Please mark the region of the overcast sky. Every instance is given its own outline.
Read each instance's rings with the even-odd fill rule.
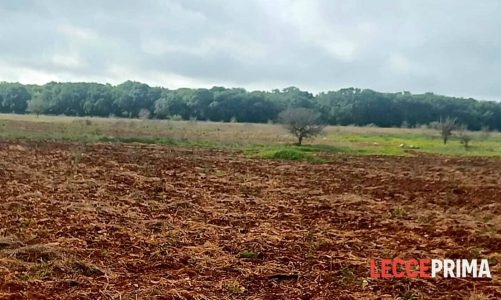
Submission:
[[[470,1],[450,0],[378,0],[355,1],[351,0],[162,0],[122,1],[90,0],[53,1],[47,0],[0,0],[0,81],[18,81],[24,83],[45,83],[51,81],[89,81],[119,83],[129,79],[170,88],[187,87],[210,87],[214,85],[252,89],[268,89],[295,86],[315,92],[353,86],[384,91],[433,92],[450,95],[501,100],[501,0]]]

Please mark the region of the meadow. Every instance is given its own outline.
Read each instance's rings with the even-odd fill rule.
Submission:
[[[427,128],[388,128],[345,126],[327,126],[322,134],[315,138],[307,141],[304,147],[293,146],[294,138],[278,124],[230,123],[195,121],[152,120],[51,116],[0,114],[0,137],[9,140],[23,139],[39,141],[68,141],[85,143],[106,142],[139,143],[232,149],[264,158],[309,159],[327,154],[372,155],[412,155],[422,153],[461,156],[501,156],[501,133],[480,131],[467,133],[473,138],[467,150],[455,135],[445,146],[442,142],[438,131]]]
[[[477,300],[500,299],[501,243],[501,159],[501,137],[499,133],[474,132],[470,149],[465,149],[455,137],[445,146],[435,130],[364,127],[327,127],[324,133],[300,147],[293,145],[294,140],[280,125],[62,117],[19,115],[0,115],[0,273],[0,299],[302,299],[460,299]],[[492,278],[404,278],[378,279],[370,277],[370,259],[395,258],[436,258],[488,259]]]

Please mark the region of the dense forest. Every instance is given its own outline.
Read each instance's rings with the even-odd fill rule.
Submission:
[[[43,85],[26,85],[4,82],[0,83],[0,113],[27,113],[74,116],[111,116],[132,118],[183,119],[212,120],[210,121],[265,122],[275,121],[280,112],[290,107],[303,107],[318,110],[321,114],[323,121],[329,124],[348,125],[366,125],[371,124],[382,127],[414,127],[436,121],[442,117],[454,117],[474,131],[483,128],[501,130],[501,103],[443,96],[431,93],[419,94],[412,94],[408,92],[382,93],[367,89],[350,88],[320,93],[316,95],[294,87],[269,91],[249,91],[239,88],[214,87],[210,89],[195,89],[183,88],[174,90],[158,87],[152,87],[138,82],[128,81],[115,86],[107,84],[89,83],[57,83],[53,82]]]

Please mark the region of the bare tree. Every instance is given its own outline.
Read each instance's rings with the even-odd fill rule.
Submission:
[[[491,132],[489,126],[482,126],[481,129],[481,138],[483,139],[487,139],[491,136]]]
[[[466,148],[464,149],[468,149],[469,145],[469,141],[470,142],[472,138],[470,134],[469,134],[467,130],[467,126],[465,124],[461,124],[463,125],[458,126],[458,136],[462,145]]]
[[[439,131],[443,140],[443,143],[446,144],[449,138],[452,134],[453,130],[457,129],[457,122],[456,124],[457,119],[455,118],[451,118],[447,117],[446,119],[440,118],[440,122],[434,122],[433,127]]]
[[[320,114],[311,109],[301,108],[294,108],[292,109],[288,109],[284,111],[279,114],[279,122],[292,134],[297,138],[297,145],[302,145],[303,138],[313,137],[317,135],[322,131],[325,126],[321,123],[320,118]]]

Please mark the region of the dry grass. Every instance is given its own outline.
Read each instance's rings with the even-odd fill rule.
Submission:
[[[23,245],[15,236],[8,236],[6,237],[0,237],[0,251],[7,249],[11,249],[15,248],[20,247]]]
[[[468,300],[490,300],[493,299],[483,294],[475,292],[473,292],[465,299]]]
[[[13,250],[9,251],[9,255],[17,259],[25,262],[40,263],[48,262],[52,261],[61,257],[61,252],[57,249],[50,245],[37,244],[35,245],[31,245],[17,248]]]
[[[262,158],[277,151],[288,150],[296,140],[279,125],[267,124],[233,123],[157,120],[120,119],[116,118],[91,118],[40,116],[39,118],[29,115],[0,114],[0,138],[13,139],[29,139],[38,141],[55,140],[75,141],[81,143],[81,147],[75,147],[74,162],[79,160],[78,149],[83,149],[87,143],[100,142],[116,142],[177,145],[193,147],[227,148],[253,152]],[[301,151],[307,151],[350,154],[351,155],[397,155],[401,156],[418,154],[423,152],[428,153],[462,156],[501,156],[501,132],[492,132],[487,135],[482,132],[472,132],[468,134],[472,136],[471,148],[465,149],[455,136],[447,145],[443,145],[438,132],[429,129],[417,128],[410,129],[344,126],[327,126],[323,134],[314,139],[306,141],[310,148],[302,147]],[[307,153],[298,153],[292,157],[314,161],[319,161]],[[136,155],[132,155],[136,161],[140,158]]]

